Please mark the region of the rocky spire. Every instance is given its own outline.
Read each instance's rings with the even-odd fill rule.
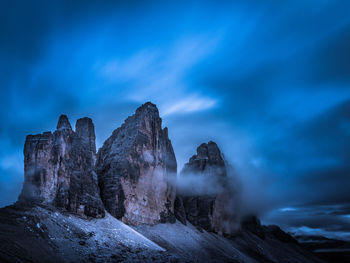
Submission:
[[[81,139],[83,143],[88,149],[94,153],[96,153],[96,147],[95,142],[96,138],[95,135],[95,130],[94,125],[91,119],[87,117],[79,119],[78,119],[76,123],[75,130],[77,134]]]
[[[94,217],[100,217],[104,216],[104,208],[100,198],[94,164],[94,159],[90,150],[85,146],[86,142],[81,137],[83,129],[79,128],[79,135],[72,130],[70,124],[66,115],[61,115],[58,122],[57,129],[54,133],[48,132],[41,134],[27,136],[24,148],[24,166],[25,178],[22,192],[19,198],[19,202],[35,201],[63,208],[69,211],[83,215]],[[91,121],[90,128],[94,126]],[[95,131],[90,130],[92,135]],[[94,142],[89,142],[94,145]]]
[[[117,218],[121,219],[125,222],[131,224],[155,224],[159,222],[166,222],[170,221],[174,222],[175,218],[173,214],[174,210],[175,188],[171,183],[176,175],[177,169],[177,165],[175,156],[171,142],[168,137],[167,130],[162,128],[162,122],[157,108],[154,104],[147,102],[137,109],[134,115],[128,117],[120,128],[116,129],[106,141],[98,153],[97,166],[101,196],[107,211]]]
[[[207,143],[202,143],[197,149],[197,154],[191,157],[188,163],[186,163],[182,172],[183,173],[191,173],[211,175],[218,176],[226,176],[227,171],[226,170],[226,166],[224,158],[219,148],[215,142],[211,141]]]
[[[136,114],[149,114],[157,116],[159,116],[159,112],[158,109],[156,105],[150,102],[147,102],[143,104],[138,108],[136,110]]]
[[[210,141],[209,143],[202,143],[197,149],[197,154],[192,156],[181,172],[178,181],[178,194],[176,199],[175,214],[178,219],[182,222],[189,221],[194,225],[208,230],[220,233],[231,234],[238,228],[238,205],[239,201],[232,185],[228,176],[228,166],[219,148],[215,142]]]
[[[59,119],[57,125],[57,130],[67,130],[72,131],[72,129],[69,121],[67,116],[63,114],[59,117]]]

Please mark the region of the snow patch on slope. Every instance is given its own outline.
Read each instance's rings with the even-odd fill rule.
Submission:
[[[40,215],[38,224],[47,230],[49,241],[62,257],[71,259],[75,262],[86,262],[90,261],[97,262],[148,262],[149,255],[155,255],[157,261],[163,262],[162,257],[166,255],[165,249],[155,243],[122,222],[113,217],[107,212],[105,217],[101,219],[87,219],[63,212],[57,211],[50,211],[46,209],[38,207],[34,213]]]

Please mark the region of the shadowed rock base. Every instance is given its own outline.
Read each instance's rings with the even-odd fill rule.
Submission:
[[[265,233],[264,239],[246,229],[242,229],[239,235],[233,238],[228,238],[198,229],[190,224],[186,226],[179,222],[172,224],[160,224],[153,226],[139,225],[133,229],[108,214],[103,219],[86,219],[52,207],[41,206],[23,207],[18,205],[0,209],[0,263],[26,263],[30,262],[41,263],[72,263],[94,262],[99,263],[107,262],[112,263],[121,262],[136,263],[153,262],[157,263],[164,262],[192,262],[203,263],[207,262],[220,263],[228,262],[253,263],[264,262],[287,263],[300,263],[323,262],[295,242],[281,237],[288,234],[281,234],[268,227],[261,226]]]

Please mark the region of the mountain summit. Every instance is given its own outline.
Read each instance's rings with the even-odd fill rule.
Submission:
[[[215,142],[211,141],[210,142],[201,144],[197,149],[197,154],[192,156],[186,164],[179,175],[178,192],[176,202],[176,214],[179,220],[183,222],[185,221],[184,217],[194,225],[216,233],[227,234],[231,235],[237,232],[239,221],[239,197],[236,190],[237,186],[233,178],[229,178],[230,167],[224,158],[219,148]]]
[[[117,218],[129,224],[155,224],[161,222],[175,222],[174,212],[175,186],[171,183],[176,176],[177,169],[177,165],[175,156],[171,142],[168,137],[168,133],[166,128],[162,129],[162,122],[156,105],[149,102],[144,104],[136,110],[135,114],[127,118],[122,126],[114,131],[101,148],[98,153],[97,168],[101,193],[101,197],[107,211]]]
[[[94,153],[90,147],[86,146],[86,139],[80,130],[80,120],[77,121],[78,132],[73,131],[66,115],[61,115],[57,125],[57,129],[54,133],[48,132],[41,134],[27,136],[24,148],[24,166],[25,178],[22,192],[19,198],[19,202],[29,202],[33,201],[54,206],[75,213],[91,217],[103,217],[105,213],[104,208],[99,195],[99,189],[97,183],[97,177],[94,165]],[[88,119],[91,131],[94,135],[94,129],[91,119]],[[93,135],[91,144],[95,144]]]
[[[60,115],[56,131],[33,135],[28,135],[24,147],[24,183],[18,202],[11,206],[0,209],[0,262],[36,263],[57,262],[205,262],[253,262],[283,262],[308,263],[321,261],[300,246],[296,240],[276,226],[262,226],[257,218],[252,216],[239,223],[239,199],[236,191],[239,186],[230,178],[231,170],[216,142],[202,143],[178,176],[177,163],[167,128],[162,128],[162,120],[156,105],[149,102],[139,107],[133,115],[127,118],[120,128],[116,128],[96,154],[95,133],[93,121],[86,117],[77,120],[74,132],[66,115]]]

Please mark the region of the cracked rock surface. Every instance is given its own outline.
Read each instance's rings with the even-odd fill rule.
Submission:
[[[127,118],[121,127],[115,130],[112,134],[105,142],[103,146],[98,152],[97,165],[97,171],[99,178],[99,184],[101,192],[101,197],[107,211],[117,218],[126,223],[134,225],[143,224],[149,224],[151,225],[163,222],[175,222],[174,209],[174,204],[176,191],[175,187],[172,183],[177,171],[177,165],[175,156],[171,142],[168,137],[168,133],[167,128],[162,129],[162,122],[157,107],[151,103],[146,103],[137,109],[135,114]]]
[[[90,217],[103,217],[105,212],[102,202],[100,198],[95,167],[95,138],[94,127],[91,119],[87,118],[79,119],[76,126],[77,132],[73,131],[66,115],[61,115],[58,122],[56,131],[40,134],[27,136],[24,148],[24,175],[25,179],[19,202],[26,203],[30,203],[34,202],[48,204],[65,209],[71,212]]]

